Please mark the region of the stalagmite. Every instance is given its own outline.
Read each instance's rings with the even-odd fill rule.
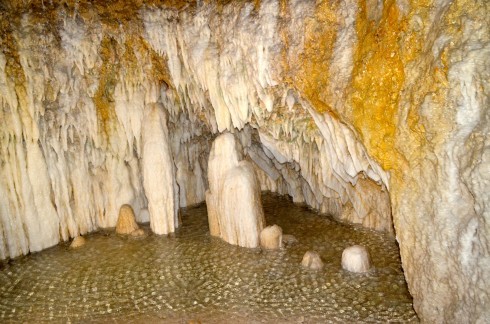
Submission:
[[[228,243],[245,247],[254,248],[259,246],[259,236],[264,224],[264,218],[260,196],[260,187],[253,169],[248,161],[243,160],[235,139],[233,135],[228,132],[219,136],[214,140],[209,158],[208,169],[209,190],[206,194],[206,199],[210,231],[211,235],[220,237]]]
[[[146,233],[145,232],[143,229],[139,228],[140,229],[137,229],[131,232],[130,235],[133,237],[141,237],[145,236]]]
[[[366,248],[358,245],[354,245],[345,249],[342,254],[342,268],[348,271],[358,273],[363,273],[369,271],[371,267],[370,258],[369,254]]]
[[[116,226],[116,233],[121,234],[130,234],[135,231],[139,229],[139,228],[136,222],[134,212],[131,206],[126,204],[122,205],[119,211],[119,214]]]
[[[319,254],[317,252],[313,251],[307,251],[304,256],[302,260],[301,265],[306,268],[313,270],[318,270],[323,269],[324,265]]]
[[[86,242],[85,238],[81,236],[76,236],[78,237],[75,237],[70,245],[70,248],[78,248],[86,244]]]
[[[148,200],[148,208],[150,216],[150,226],[154,233],[159,234],[167,234],[173,232],[178,225],[178,221],[176,209],[174,191],[176,185],[174,175],[174,166],[170,149],[167,131],[167,120],[162,106],[156,104],[149,106],[145,113],[143,124],[143,129],[142,140],[143,150],[142,154],[143,182],[146,196]]]
[[[294,245],[292,244],[298,243],[298,239],[294,236],[290,234],[283,234],[282,237],[282,242],[286,245]]]
[[[15,258],[99,229],[115,227],[120,205],[132,204],[138,221],[149,221],[155,234],[172,233],[178,225],[178,207],[208,201],[210,233],[216,236],[244,236],[229,234],[231,214],[222,225],[220,206],[238,210],[241,218],[248,206],[243,198],[257,195],[255,189],[237,189],[225,199],[213,175],[217,170],[210,158],[210,172],[207,180],[211,139],[223,132],[232,132],[243,147],[243,156],[233,162],[233,171],[217,182],[235,187],[244,182],[285,196],[335,218],[396,234],[404,271],[419,319],[425,322],[483,322],[490,317],[490,240],[490,172],[490,116],[489,102],[490,56],[489,8],[485,0],[428,1],[277,1],[132,1],[131,6],[121,0],[99,2],[66,0],[11,0],[0,3],[0,197],[0,259]],[[254,228],[247,244],[256,241],[263,222],[248,224]]]
[[[268,226],[263,229],[260,233],[260,246],[265,249],[272,250],[278,249],[282,247],[282,228],[276,225],[271,225],[273,226]]]

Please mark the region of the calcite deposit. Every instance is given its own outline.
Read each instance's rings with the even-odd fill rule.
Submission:
[[[70,243],[70,248],[74,248],[72,249],[78,248],[86,244],[86,242],[85,238],[81,236],[78,236],[73,239],[71,245]]]
[[[275,250],[281,248],[283,244],[282,243],[282,228],[277,225],[271,225],[273,226],[268,226],[263,229],[260,233],[260,246],[265,249],[271,250]]]
[[[356,273],[363,273],[367,272],[371,269],[371,265],[370,256],[368,250],[363,246],[356,245],[345,248],[342,254],[342,262],[341,260],[342,268],[345,270]]]
[[[322,261],[320,256],[317,252],[313,251],[307,251],[304,255],[302,260],[301,263],[302,266],[308,269],[315,270],[321,270],[324,266],[323,261]]]
[[[139,227],[137,223],[136,222],[134,212],[131,206],[126,204],[122,205],[120,209],[115,231],[119,234],[130,234],[135,231],[139,229]]]
[[[270,0],[254,1],[80,0],[16,0],[0,2],[0,229],[0,260],[43,249],[97,229],[116,226],[119,206],[126,204],[133,206],[137,221],[149,221],[154,233],[169,234],[179,226],[178,208],[202,202],[212,185],[207,176],[212,139],[226,131],[232,134],[243,150],[242,171],[229,179],[231,185],[244,174],[256,174],[261,189],[283,194],[335,218],[394,233],[399,243],[403,268],[417,314],[423,322],[485,322],[490,316],[490,195],[490,85],[490,10],[486,0],[347,0],[333,1]],[[211,234],[222,233],[218,223],[210,223]]]
[[[261,242],[260,235],[265,223],[261,201],[260,187],[251,163],[246,160],[242,160],[242,155],[238,147],[234,136],[230,133],[224,133],[214,140],[210,154],[208,168],[209,189],[206,193],[206,200],[210,231],[211,235],[217,236],[231,244],[252,248],[258,247]]]

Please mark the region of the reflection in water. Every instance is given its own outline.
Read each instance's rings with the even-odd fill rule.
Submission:
[[[264,194],[263,201],[267,224],[280,224],[285,234],[293,234],[300,242],[277,251],[263,251],[232,246],[209,236],[205,205],[183,211],[183,225],[174,235],[166,236],[149,235],[141,239],[120,236],[106,230],[86,236],[87,244],[78,250],[71,250],[68,243],[0,265],[0,322],[30,322],[37,320],[110,322],[114,319],[126,322],[154,322],[158,321],[181,323],[186,320],[197,319],[204,323],[246,323],[265,322],[269,323],[306,322],[417,322],[401,268],[397,245],[393,238],[376,232],[339,223],[293,204],[286,199]],[[365,275],[349,274],[341,269],[341,255],[344,248],[358,243],[369,248],[375,270]],[[306,250],[316,250],[325,262],[325,268],[317,272],[304,269],[299,265]]]

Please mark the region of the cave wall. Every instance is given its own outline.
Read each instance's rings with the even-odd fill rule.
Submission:
[[[338,218],[381,230],[391,230],[391,212],[408,285],[419,317],[426,322],[484,322],[489,316],[489,212],[490,166],[488,81],[490,72],[489,8],[485,1],[372,0],[216,2],[210,1],[16,1],[0,4],[0,121],[0,259],[38,251],[79,234],[115,225],[119,205],[131,203],[140,222],[151,220],[155,231],[163,235],[178,227],[178,208],[204,201],[208,155],[214,134],[232,131],[255,166],[262,189],[282,193]]]

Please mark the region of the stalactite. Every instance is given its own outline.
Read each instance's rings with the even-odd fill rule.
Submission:
[[[488,317],[488,294],[482,293],[488,285],[488,163],[488,108],[489,51],[488,9],[483,1],[351,1],[327,2],[266,0],[257,2],[136,2],[131,6],[116,0],[111,5],[86,1],[52,1],[48,4],[16,0],[0,4],[0,247],[1,260],[37,251],[96,229],[115,226],[120,205],[131,204],[138,221],[150,220],[156,233],[170,233],[178,226],[177,208],[203,202],[208,184],[208,160],[211,140],[226,130],[243,146],[244,158],[254,168],[262,189],[290,195],[293,200],[344,220],[381,230],[392,230],[391,211],[407,280],[414,299],[414,306],[423,321],[436,322],[442,313],[445,322],[480,321]]]

